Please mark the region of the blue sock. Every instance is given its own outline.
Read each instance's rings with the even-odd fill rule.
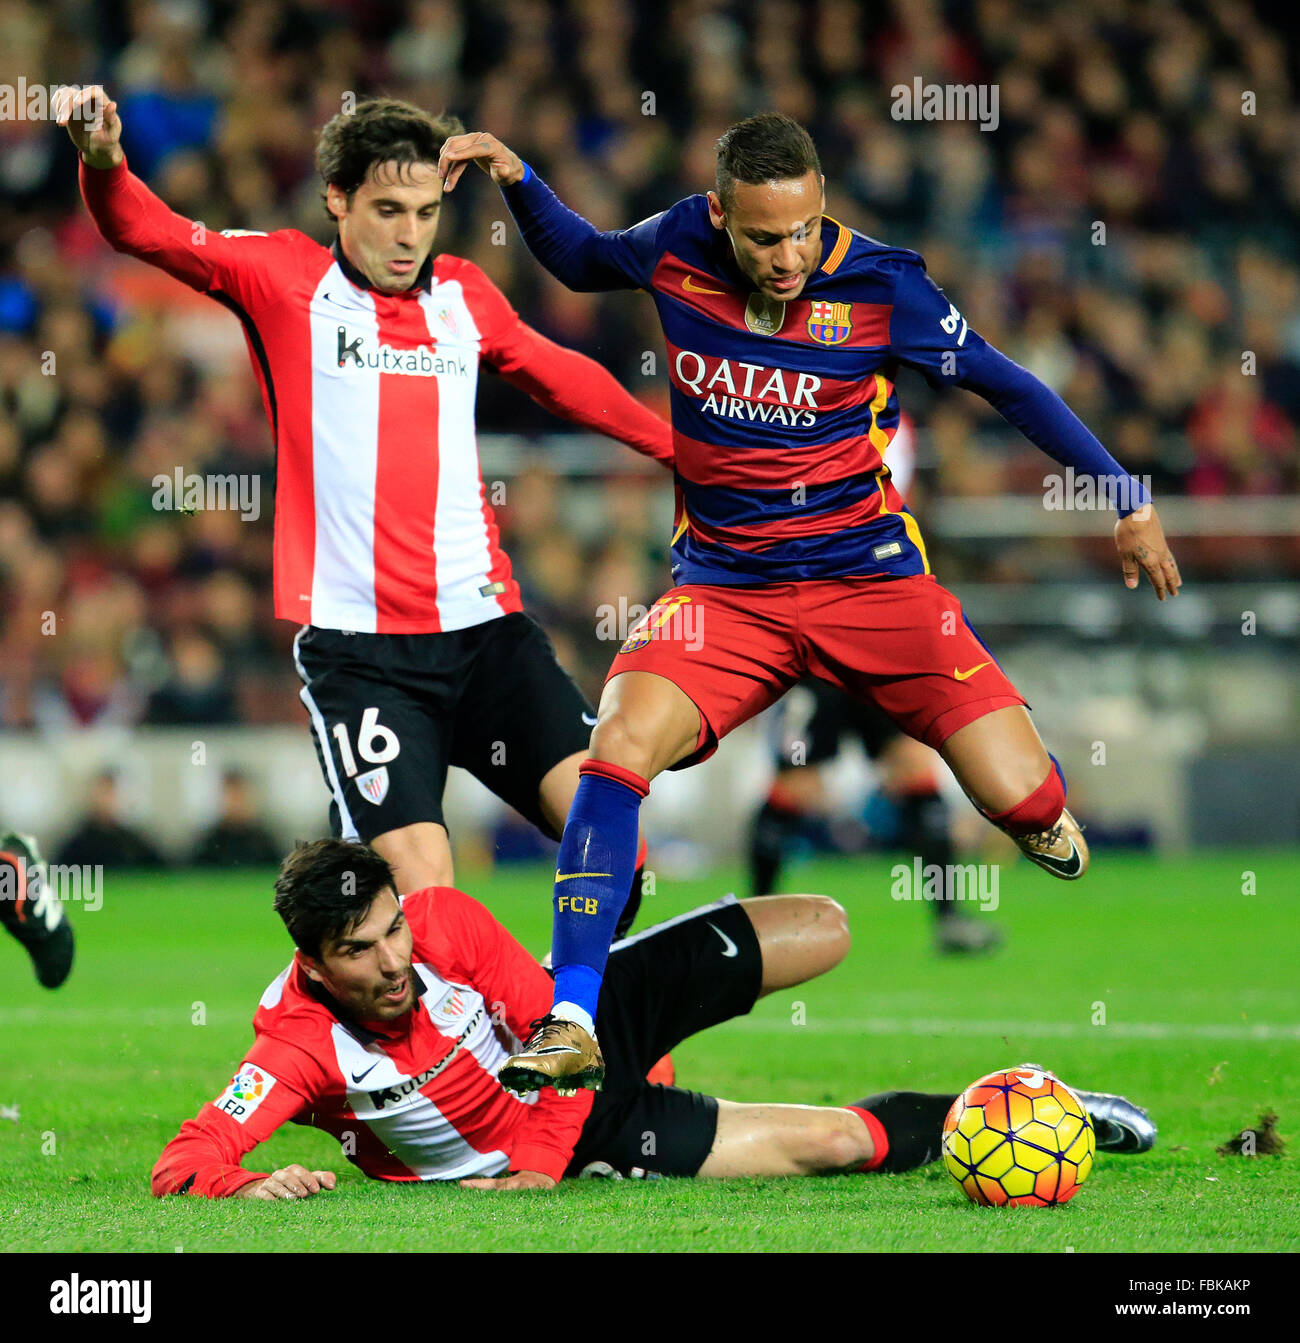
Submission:
[[[565,825],[557,862],[557,877],[554,890],[552,951],[555,982],[554,1002],[573,1002],[595,1019],[603,972],[620,914],[627,902],[637,857],[639,805],[649,787],[633,772],[590,760],[582,766],[579,784]]]

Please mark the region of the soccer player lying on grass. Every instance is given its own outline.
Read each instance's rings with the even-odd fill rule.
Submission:
[[[831,899],[816,895],[769,896],[740,903],[730,897],[648,930],[614,947],[600,1000],[609,1071],[603,1092],[513,1094],[496,1079],[508,1052],[551,1003],[549,975],[481,904],[454,888],[428,888],[399,900],[388,863],[367,846],[329,838],[301,846],[287,857],[277,880],[275,906],[298,947],[292,961],[264,993],[254,1020],[256,1039],[228,1087],[169,1142],[152,1172],[153,1193],[294,1199],[334,1188],[336,1174],[292,1164],[270,1174],[246,1170],[240,1160],[286,1121],[313,1125],[338,1137],[348,1158],[370,1177],[398,1181],[460,1179],[465,1187],[491,1190],[547,1188],[594,1162],[672,1176],[768,1176],[911,1169],[939,1156],[942,1123],[955,1095],[889,1091],[842,1107],[736,1103],[643,1080],[651,1064],[691,1034],[750,1011],[758,997],[808,980],[838,965],[850,945],[844,911]],[[1080,1093],[1097,1124],[1099,1148],[1143,1151],[1155,1138],[1146,1114],[1121,1098]]]

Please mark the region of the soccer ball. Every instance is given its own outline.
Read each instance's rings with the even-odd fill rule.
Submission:
[[[982,1206],[1055,1206],[1073,1197],[1091,1172],[1095,1151],[1094,1127],[1079,1097],[1052,1074],[1024,1067],[983,1076],[956,1099],[945,1120],[942,1149],[945,1166],[973,1202]]]

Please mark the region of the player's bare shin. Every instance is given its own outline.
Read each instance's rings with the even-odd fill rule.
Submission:
[[[973,802],[986,813],[997,814],[1014,807],[1037,788],[1051,768],[1051,760],[1026,710],[1021,706],[1009,706],[983,715],[953,732],[941,746],[940,752]]]
[[[849,1110],[785,1104],[741,1104],[719,1099],[717,1129],[712,1149],[697,1174],[703,1178],[812,1175],[858,1169],[874,1156],[874,1146],[867,1126]]]
[[[1059,879],[1076,880],[1086,873],[1091,858],[1079,824],[1065,807],[1065,779],[1058,763],[1045,750],[1023,705],[996,709],[959,728],[938,748],[970,798],[991,822],[1008,834],[1031,861]]]

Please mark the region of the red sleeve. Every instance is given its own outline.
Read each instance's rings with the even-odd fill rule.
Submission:
[[[229,236],[171,211],[123,162],[110,169],[91,168],[79,159],[79,175],[82,197],[101,234],[114,249],[156,266],[201,293],[220,292],[230,296],[250,313],[269,307],[284,296],[285,272],[304,236],[291,229],[267,234],[232,230]]]
[[[182,1193],[208,1197],[227,1197],[271,1173],[247,1171],[240,1163],[244,1156],[303,1110],[322,1088],[321,1067],[298,1047],[262,1035],[221,1095],[203,1106],[196,1117],[183,1123],[176,1137],[167,1144],[152,1171],[151,1186],[154,1196]]]
[[[504,295],[477,266],[464,261],[457,274],[480,332],[482,357],[510,382],[556,416],[612,437],[671,469],[674,458],[671,425],[635,399],[604,367],[585,356],[551,341],[524,323]]]
[[[457,889],[445,888],[437,891],[437,901],[429,911],[431,922],[451,945],[452,963],[470,985],[482,995],[495,1019],[504,1022],[519,1040],[527,1039],[531,1022],[551,1010],[554,983],[538,963],[482,904]],[[541,1091],[517,1130],[511,1153],[510,1169],[538,1171],[559,1180],[566,1169],[592,1104],[592,1094],[584,1091],[573,1097],[562,1097],[549,1088]]]

